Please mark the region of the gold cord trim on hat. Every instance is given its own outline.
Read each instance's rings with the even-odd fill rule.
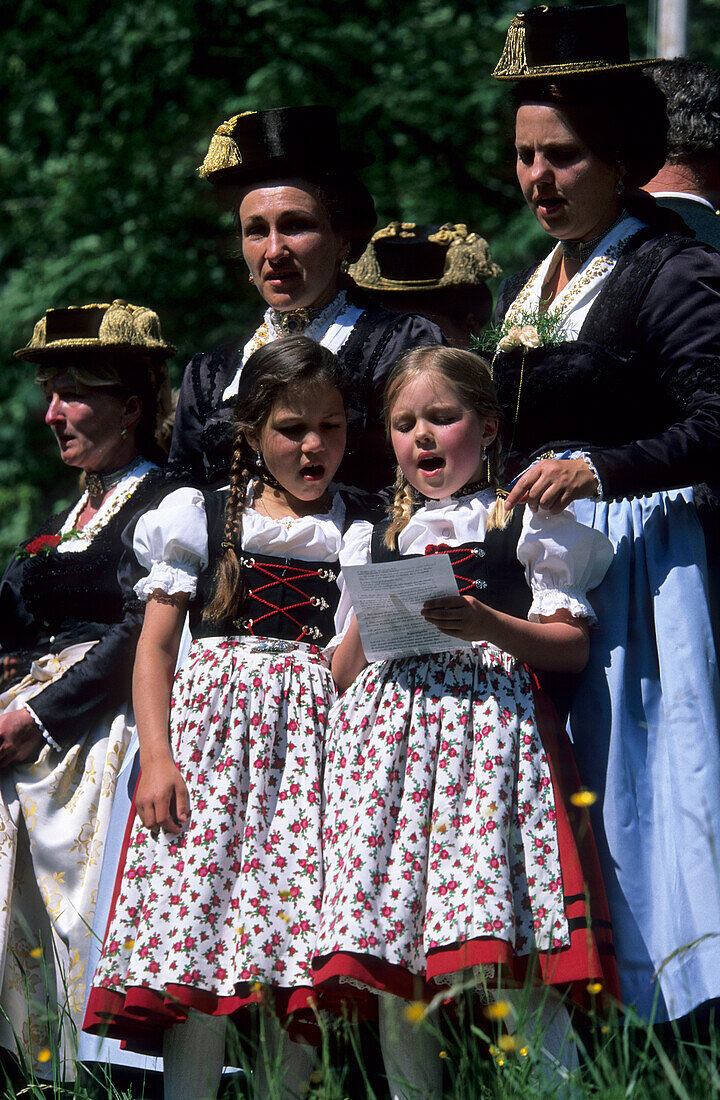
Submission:
[[[163,339],[158,315],[147,307],[133,305],[122,299],[116,299],[111,303],[92,303],[84,306],[68,307],[68,311],[81,313],[92,310],[105,310],[96,337],[69,336],[47,340],[47,316],[51,309],[35,324],[31,342],[15,353],[17,358],[37,361],[40,353],[43,362],[55,351],[70,351],[78,349],[105,349],[154,352],[162,352],[164,356],[174,355],[176,350],[173,346],[166,344]]]

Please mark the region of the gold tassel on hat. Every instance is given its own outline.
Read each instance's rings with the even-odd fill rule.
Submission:
[[[213,172],[240,166],[242,162],[242,156],[239,148],[232,136],[238,119],[247,115],[257,113],[252,111],[246,111],[234,116],[220,125],[213,136],[207,153],[202,164],[197,171],[201,177],[206,178]]]
[[[526,75],[529,71],[527,63],[525,47],[525,32],[524,13],[520,12],[514,17],[509,26],[503,51],[501,56],[493,72],[493,78]]]
[[[372,239],[356,263],[350,265],[348,272],[350,276],[358,285],[375,287],[379,284],[382,278]]]
[[[448,245],[445,262],[444,273],[439,285],[471,285],[501,274],[501,270],[491,259],[489,247],[485,239],[473,232],[463,223],[446,223],[428,237],[429,241]]]

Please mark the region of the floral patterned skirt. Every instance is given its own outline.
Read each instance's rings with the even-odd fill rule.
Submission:
[[[534,685],[525,669],[493,647],[481,645],[472,650],[371,664],[333,708],[328,730],[325,787],[325,887],[315,961],[315,978],[331,1004],[333,991],[385,990],[412,999],[469,968],[502,965],[521,981],[531,961],[546,982],[603,980],[602,952],[612,945],[596,943],[586,905],[585,877],[566,809],[537,723]]]
[[[316,647],[306,646],[281,655],[257,651],[243,639],[203,639],[195,641],[175,681],[171,713],[171,737],[174,756],[192,798],[190,821],[179,836],[160,833],[157,840],[135,819],[85,1020],[86,1029],[128,1039],[183,1019],[190,1006],[212,1014],[229,1014],[260,998],[262,986],[273,986],[277,1009],[282,1013],[306,1006],[311,990],[311,963],[322,889],[320,791],[324,728],[334,693],[331,676]]]

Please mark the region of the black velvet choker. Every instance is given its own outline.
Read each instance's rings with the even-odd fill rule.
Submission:
[[[107,473],[85,472],[85,485],[90,497],[100,497],[116,486],[141,463],[142,459],[138,456],[128,464],[116,470]]]
[[[564,240],[560,241],[564,259],[576,263],[582,266],[589,260],[598,246],[605,237],[626,215],[624,208],[613,224],[596,237],[588,241]]]

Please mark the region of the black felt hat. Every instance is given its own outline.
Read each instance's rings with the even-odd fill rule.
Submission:
[[[513,81],[537,78],[630,70],[654,63],[658,59],[630,60],[626,11],[624,4],[609,4],[600,6],[536,7],[517,14],[510,25],[502,55],[493,73],[495,79]]]
[[[259,181],[298,175],[313,179],[327,175],[352,175],[373,161],[372,157],[343,149],[336,115],[333,109],[323,106],[303,106],[239,113],[221,124],[214,134],[204,161],[198,170],[200,175],[216,185],[245,185]]]
[[[483,283],[501,271],[492,261],[487,241],[461,224],[427,225],[394,222],[375,233],[359,261],[350,267],[349,273],[358,286],[368,289],[386,291],[425,291]]]

